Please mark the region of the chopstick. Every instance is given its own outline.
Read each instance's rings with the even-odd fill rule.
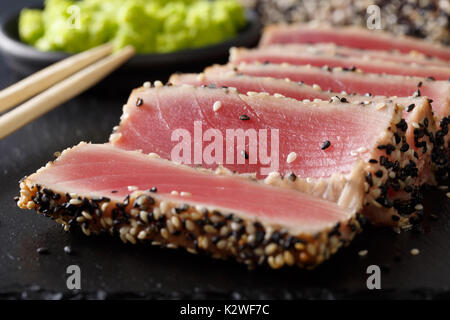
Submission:
[[[19,106],[0,117],[0,139],[6,136],[59,105],[74,97],[84,91],[98,82],[133,56],[135,52],[133,47],[129,46],[124,48],[120,51],[98,61],[58,83]]]
[[[67,77],[100,59],[112,53],[112,44],[105,44],[83,52],[65,59],[37,72],[30,76],[1,91],[0,92],[0,113],[5,111],[18,104],[26,100],[48,88]]]

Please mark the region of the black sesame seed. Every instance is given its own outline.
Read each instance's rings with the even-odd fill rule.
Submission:
[[[136,106],[139,107],[143,105],[143,99],[141,98],[137,98],[136,102]]]
[[[431,81],[435,81],[435,78],[431,76],[430,76],[426,78],[427,80]]]
[[[348,103],[347,99],[345,97],[341,97],[343,98],[340,98],[340,102],[343,103]]]
[[[36,252],[39,254],[48,254],[49,252],[48,248],[44,247],[41,247],[37,248]]]
[[[240,114],[239,119],[245,121],[250,120],[250,117],[244,114],[245,115],[241,115]]]
[[[371,159],[370,158],[369,163],[372,163],[375,164],[379,162],[375,159]]]
[[[409,145],[406,143],[405,143],[401,146],[400,150],[401,152],[405,152],[409,150]]]
[[[415,104],[412,104],[407,107],[407,112],[411,112],[415,107]]]
[[[329,148],[331,144],[329,140],[327,140],[323,142],[321,146],[321,149],[324,150],[328,148],[328,146]]]
[[[392,215],[391,217],[393,221],[397,221],[396,222],[400,220],[400,217],[397,215]]]
[[[249,157],[248,153],[244,150],[241,151],[242,156],[246,159],[250,158]]]
[[[402,141],[401,140],[400,136],[396,133],[394,133],[394,136],[396,144],[398,144]]]
[[[380,179],[383,175],[383,171],[381,170],[379,170],[375,172],[375,176],[379,177]]]
[[[112,190],[111,193],[117,193],[119,191],[115,190]]]
[[[417,87],[421,87],[422,85],[422,81],[420,81],[417,86]]]

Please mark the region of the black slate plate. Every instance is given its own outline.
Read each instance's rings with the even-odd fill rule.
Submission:
[[[136,71],[144,72],[150,70],[164,70],[178,68],[187,65],[206,64],[210,64],[227,57],[230,48],[244,46],[248,47],[256,45],[260,35],[260,24],[259,19],[253,11],[247,11],[246,14],[248,22],[247,26],[235,37],[221,43],[200,48],[190,49],[164,54],[140,54],[133,57],[121,68],[121,72]],[[46,52],[40,51],[20,41],[18,33],[18,22],[20,10],[10,15],[4,14],[0,21],[0,50],[3,54],[6,62],[10,68],[23,75],[30,74],[69,56],[69,54],[62,52]]]
[[[370,228],[356,238],[354,242],[315,270],[307,271],[291,268],[276,270],[262,268],[251,271],[231,261],[216,261],[204,256],[192,255],[180,250],[161,249],[144,245],[129,245],[109,236],[87,237],[78,231],[64,232],[59,225],[33,212],[18,209],[12,198],[18,194],[18,180],[25,175],[32,173],[53,157],[54,152],[75,144],[82,140],[102,143],[107,140],[113,126],[118,124],[122,105],[127,99],[129,93],[137,84],[133,82],[122,81],[116,86],[121,90],[99,90],[95,88],[63,105],[6,138],[0,141],[0,298],[45,298],[49,299],[70,298],[221,298],[291,299],[376,298],[450,298],[450,202],[442,191],[434,190],[427,191],[425,209],[427,217],[421,228],[397,235],[392,230]],[[74,263],[81,267],[82,292],[71,292],[66,289],[66,267]],[[381,267],[381,290],[375,292],[366,289],[367,267],[373,263]],[[16,80],[0,58],[0,88],[4,88]],[[167,74],[150,72],[145,75],[148,80],[163,79]],[[49,255],[36,254],[37,247],[48,247]],[[75,252],[68,256],[62,249],[70,244]],[[369,254],[361,259],[357,253],[365,248]],[[414,248],[420,249],[420,255],[412,256],[409,251]],[[16,6],[25,4],[24,0],[17,0]],[[7,4],[0,2],[0,13]],[[439,219],[432,219],[429,214],[435,214]]]
[[[80,265],[82,272],[82,289],[95,297],[98,289],[102,298],[105,293],[110,297],[196,298],[342,298],[389,297],[396,298],[449,297],[450,279],[450,255],[448,248],[450,241],[450,203],[443,192],[432,190],[427,192],[426,214],[434,213],[439,217],[437,221],[427,218],[422,229],[399,234],[387,229],[369,229],[358,237],[349,247],[342,250],[329,261],[312,272],[290,268],[275,271],[264,268],[249,271],[243,266],[230,261],[216,261],[206,257],[188,254],[181,250],[160,249],[146,245],[129,245],[108,236],[88,237],[77,231],[66,233],[58,225],[46,218],[17,208],[12,198],[18,194],[18,179],[33,172],[53,157],[54,152],[83,141],[106,142],[112,127],[118,123],[122,104],[127,100],[127,94],[104,93],[91,90],[0,141],[0,297],[62,297],[51,293],[62,291],[69,297],[76,295],[66,289],[66,267],[71,264]],[[374,263],[382,268],[382,291],[374,293],[366,288],[366,268]],[[64,245],[71,245],[75,253],[69,256],[63,252]],[[37,247],[47,247],[50,253],[45,255],[36,254]],[[363,249],[368,249],[368,255],[362,259],[357,253]],[[412,256],[409,251],[417,247],[420,251],[419,256]],[[0,74],[5,74],[5,70],[0,68]],[[3,78],[0,86],[6,86]],[[38,287],[45,290],[37,291]]]

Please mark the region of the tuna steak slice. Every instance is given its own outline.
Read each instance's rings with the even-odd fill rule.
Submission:
[[[315,87],[302,83],[294,82],[287,79],[279,79],[267,77],[259,77],[240,74],[233,70],[222,73],[214,72],[208,72],[200,74],[175,74],[170,77],[169,82],[175,85],[189,84],[194,86],[211,85],[218,87],[234,87],[240,92],[250,93],[253,92],[266,92],[270,94],[280,94],[284,96],[298,100],[302,100],[307,99],[312,100],[316,99],[327,100],[331,102],[344,101],[363,104],[372,101],[382,102],[388,99],[387,97],[377,96],[372,96],[368,97],[355,94],[345,94],[328,91],[319,90]],[[395,97],[390,99],[405,107],[403,115],[408,125],[408,129],[406,133],[406,142],[416,151],[418,156],[417,165],[419,173],[418,185],[427,184],[433,185],[436,181],[432,168],[439,165],[439,163],[432,164],[432,156],[433,144],[436,131],[436,126],[428,99],[424,97],[407,97],[399,98]]]
[[[450,76],[450,66],[424,66],[381,60],[372,59],[368,60],[361,57],[345,57],[334,53],[320,52],[314,52],[307,50],[300,50],[275,46],[254,49],[236,48],[230,49],[230,63],[237,64],[244,62],[248,63],[259,62],[282,63],[287,63],[295,65],[310,65],[319,67],[326,66],[332,67],[355,68],[367,72],[381,74],[389,74],[409,76],[428,77],[432,77],[438,80],[447,80]]]
[[[389,75],[381,75],[369,73],[361,73],[349,70],[345,71],[341,68],[322,68],[307,66],[296,66],[285,64],[263,64],[259,63],[249,64],[243,63],[237,66],[230,65],[220,66],[214,66],[206,69],[205,74],[226,72],[232,70],[247,75],[263,77],[271,77],[281,79],[288,79],[314,85],[318,88],[340,92],[344,91],[354,93],[406,97],[411,95],[416,96],[426,96],[432,99],[433,110],[438,128],[435,134],[435,139],[433,151],[433,162],[436,166],[437,175],[443,182],[449,178],[449,136],[448,126],[450,122],[450,81],[435,81],[431,79],[427,79]]]
[[[215,174],[211,171],[194,169],[137,152],[121,150],[108,144],[82,144],[64,151],[57,159],[21,181],[18,206],[25,209],[34,209],[54,219],[68,230],[70,225],[79,225],[85,234],[108,232],[119,235],[124,242],[134,243],[147,240],[170,247],[180,246],[193,253],[205,252],[216,258],[234,257],[238,261],[250,265],[267,263],[271,268],[279,268],[285,265],[297,265],[301,267],[312,267],[322,262],[343,245],[349,243],[360,228],[363,221],[357,212],[361,207],[363,196],[363,179],[359,179],[361,173],[356,174],[351,184],[345,185],[339,204],[290,190],[268,186],[242,177]]]
[[[388,51],[366,50],[344,47],[329,43],[320,43],[318,44],[295,44],[271,45],[265,48],[274,48],[285,49],[289,51],[294,51],[298,52],[303,51],[311,53],[334,55],[346,57],[355,57],[362,58],[365,60],[382,60],[426,66],[440,66],[446,68],[450,66],[449,62],[435,58],[428,57],[418,52],[413,52],[408,54],[404,54],[397,51]]]
[[[267,27],[264,31],[262,38],[260,42],[260,46],[264,46],[274,44],[299,43],[333,43],[337,45],[354,48],[362,49],[383,50],[397,50],[403,53],[418,52],[422,53],[428,56],[439,58],[446,61],[450,61],[450,49],[441,45],[436,44],[410,37],[403,37],[395,36],[380,30],[368,30],[356,27],[345,27],[315,26],[303,24],[296,24],[294,25],[275,25]]]
[[[163,158],[191,165],[215,169],[220,163],[227,169],[240,173],[256,174],[257,178],[268,178],[275,185],[277,180],[291,179],[293,188],[302,189],[303,179],[330,179],[336,174],[345,176],[351,173],[358,158],[364,160],[367,179],[367,189],[366,205],[386,214],[375,222],[396,224],[400,219],[396,211],[408,215],[420,199],[412,191],[418,175],[417,161],[412,148],[403,147],[404,143],[394,143],[398,136],[402,142],[408,125],[402,118],[401,108],[391,101],[380,103],[370,102],[366,105],[347,103],[330,103],[326,101],[302,102],[292,99],[260,93],[247,95],[239,94],[236,89],[214,89],[206,87],[187,86],[159,86],[152,88],[140,88],[133,91],[124,109],[121,122],[109,139],[117,147],[129,150],[141,149],[145,153],[156,153]],[[406,189],[410,191],[405,202],[393,202],[392,193]]]
[[[405,97],[413,95],[418,96],[426,96],[432,99],[433,111],[439,120],[450,115],[450,81],[434,81],[431,79],[424,79],[416,77],[407,77],[391,75],[382,75],[370,73],[361,73],[340,68],[321,68],[309,66],[297,66],[285,64],[263,64],[259,63],[249,64],[243,63],[237,66],[230,65],[220,66],[214,66],[207,69],[205,73],[221,73],[227,70],[233,70],[248,75],[264,77],[271,77],[281,79],[289,79],[293,81],[301,81],[310,85],[316,84],[323,90],[331,90],[336,92],[340,92],[344,91],[363,95],[369,93],[373,95],[392,96]]]

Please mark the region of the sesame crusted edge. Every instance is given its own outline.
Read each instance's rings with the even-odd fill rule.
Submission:
[[[71,226],[78,225],[86,235],[104,233],[119,236],[122,241],[134,244],[140,241],[150,241],[154,245],[159,245],[170,248],[184,247],[189,253],[205,253],[219,259],[232,258],[251,267],[266,264],[275,270],[285,265],[290,266],[296,265],[308,269],[313,268],[327,259],[341,247],[348,244],[361,229],[366,220],[359,214],[354,215],[347,221],[338,223],[332,227],[312,235],[307,234],[293,235],[279,227],[265,225],[257,221],[249,221],[232,214],[225,214],[218,211],[171,201],[159,200],[147,192],[134,192],[121,202],[115,202],[105,197],[92,199],[72,194],[57,193],[43,186],[30,184],[26,178],[21,182],[21,194],[17,202],[20,208],[33,209],[63,225],[66,232]]]

